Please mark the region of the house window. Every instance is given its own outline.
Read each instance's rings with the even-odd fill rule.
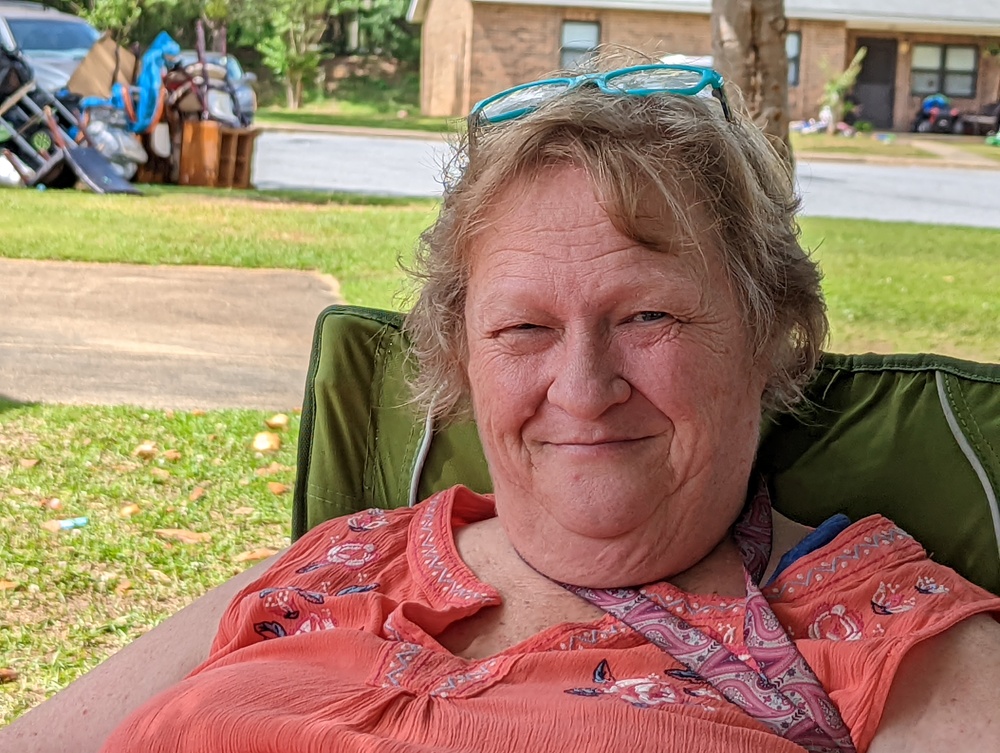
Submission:
[[[600,23],[594,22],[564,21],[562,25],[560,56],[560,66],[564,69],[573,69],[589,58],[600,42]]]
[[[786,36],[786,41],[785,43],[788,62],[788,86],[796,86],[799,84],[801,55],[801,32],[789,32]]]
[[[973,46],[916,44],[912,49],[911,76],[911,94],[923,96],[940,93],[954,97],[975,97],[977,76],[978,47]]]

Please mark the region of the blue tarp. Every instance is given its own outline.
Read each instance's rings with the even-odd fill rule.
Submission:
[[[98,107],[112,107],[129,113],[134,110],[135,118],[128,117],[128,130],[134,133],[143,133],[149,130],[154,124],[167,63],[178,57],[180,53],[180,46],[168,33],[161,31],[141,58],[140,73],[136,84],[127,88],[118,83],[113,86],[110,100],[93,97],[84,98],[80,105],[83,110]],[[126,97],[130,97],[131,107],[126,106]]]

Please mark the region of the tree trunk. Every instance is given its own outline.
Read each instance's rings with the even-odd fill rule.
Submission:
[[[299,103],[297,95],[299,90],[299,86],[294,74],[288,73],[285,79],[286,101],[286,105],[288,109],[293,110],[298,109]]]
[[[742,93],[742,101],[754,120],[774,141],[782,143],[790,151],[788,136],[788,64],[785,42],[787,21],[785,17],[783,0],[712,0],[712,38],[714,65],[729,83]]]

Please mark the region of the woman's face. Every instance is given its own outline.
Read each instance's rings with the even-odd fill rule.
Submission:
[[[671,577],[701,560],[724,538],[743,504],[756,445],[764,378],[754,365],[745,329],[715,250],[653,252],[619,233],[599,204],[587,174],[568,166],[548,169],[510,187],[475,246],[465,311],[469,358],[467,367],[475,414],[494,481],[498,516],[512,544],[530,564],[553,579],[594,587],[631,585]]]

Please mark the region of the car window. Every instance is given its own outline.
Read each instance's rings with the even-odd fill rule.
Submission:
[[[100,36],[99,32],[84,23],[54,19],[14,18],[7,21],[14,38],[21,49],[29,54],[42,52],[47,53],[64,53],[69,56],[86,54]]]

